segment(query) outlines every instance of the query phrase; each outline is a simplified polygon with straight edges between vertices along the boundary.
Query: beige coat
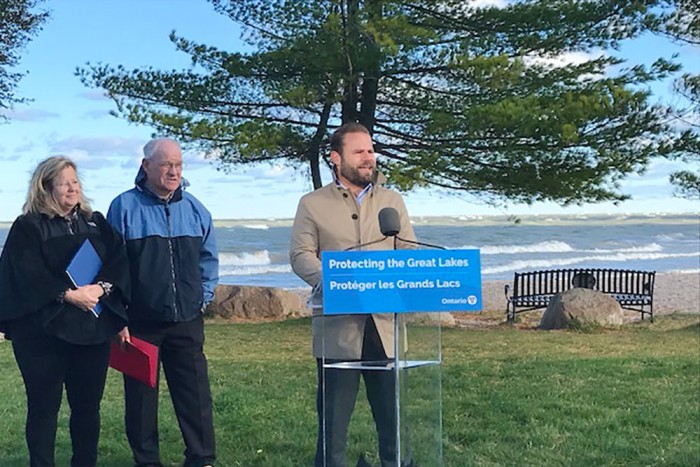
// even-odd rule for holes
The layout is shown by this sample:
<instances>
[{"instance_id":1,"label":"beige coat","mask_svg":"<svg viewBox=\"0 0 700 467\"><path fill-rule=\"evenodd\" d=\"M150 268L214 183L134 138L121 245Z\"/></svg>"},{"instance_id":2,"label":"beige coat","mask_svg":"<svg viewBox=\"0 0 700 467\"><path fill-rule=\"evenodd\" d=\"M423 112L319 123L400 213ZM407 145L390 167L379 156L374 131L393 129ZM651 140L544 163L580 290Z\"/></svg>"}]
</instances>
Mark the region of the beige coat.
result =
<instances>
[{"instance_id":1,"label":"beige coat","mask_svg":"<svg viewBox=\"0 0 700 467\"><path fill-rule=\"evenodd\" d=\"M393 207L398 211L401 223L400 238L415 241L415 235L401 195L377 184L366 194L360 206L348 189L340 187L333 182L302 197L299 203L293 226L290 248L290 262L295 273L313 287L321 282L321 270L320 251L338 251L382 238L378 220L378 212L385 207ZM313 355L319 358L323 357L337 359L360 359L366 314L323 316L321 310L315 310L313 318ZM392 314L373 314L373 318L388 358L394 358L394 326ZM393 238L388 238L383 241L361 248L365 250L393 250ZM414 248L412 244L399 241L396 248Z\"/></svg>"}]
</instances>

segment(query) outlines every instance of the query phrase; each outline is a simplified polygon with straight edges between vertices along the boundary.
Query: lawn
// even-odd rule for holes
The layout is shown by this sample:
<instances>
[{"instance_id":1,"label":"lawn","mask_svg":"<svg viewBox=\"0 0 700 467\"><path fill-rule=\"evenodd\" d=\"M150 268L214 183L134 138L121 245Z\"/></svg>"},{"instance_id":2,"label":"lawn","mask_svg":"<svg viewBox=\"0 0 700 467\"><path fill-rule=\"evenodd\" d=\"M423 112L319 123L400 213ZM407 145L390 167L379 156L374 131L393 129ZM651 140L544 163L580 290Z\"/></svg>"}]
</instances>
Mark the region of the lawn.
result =
<instances>
[{"instance_id":1,"label":"lawn","mask_svg":"<svg viewBox=\"0 0 700 467\"><path fill-rule=\"evenodd\" d=\"M442 335L443 462L445 466L631 466L652 465L683 466L700 465L700 317L687 315L659 316L655 323L636 323L614 330L597 330L587 333L567 331L543 332L503 325L480 330L444 329ZM310 354L310 323L308 318L270 323L207 323L207 349L213 394L219 466L310 466L313 455L316 431L315 398L315 366ZM24 437L25 402L23 388L9 342L0 342L0 467L28 465ZM102 430L99 466L122 467L131 465L131 457L123 431L123 392L120 374L110 370L102 410ZM165 386L161 388L161 452L165 465L181 465L183 446ZM350 433L348 452L352 466L360 452L371 451L374 441L372 430L360 430L354 426L371 423L366 400L360 397ZM61 411L57 441L57 465L69 465L68 411L66 402Z\"/></svg>"}]
</instances>

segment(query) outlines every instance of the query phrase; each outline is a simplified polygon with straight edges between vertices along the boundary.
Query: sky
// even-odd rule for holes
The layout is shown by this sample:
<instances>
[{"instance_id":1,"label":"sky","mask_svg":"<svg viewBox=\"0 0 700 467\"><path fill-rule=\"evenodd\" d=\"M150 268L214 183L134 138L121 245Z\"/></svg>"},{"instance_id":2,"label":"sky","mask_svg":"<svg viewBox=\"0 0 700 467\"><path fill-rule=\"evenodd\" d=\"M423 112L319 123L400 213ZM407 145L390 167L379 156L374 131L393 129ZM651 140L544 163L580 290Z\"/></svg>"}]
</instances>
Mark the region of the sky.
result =
<instances>
[{"instance_id":1,"label":"sky","mask_svg":"<svg viewBox=\"0 0 700 467\"><path fill-rule=\"evenodd\" d=\"M51 155L67 155L77 162L85 193L95 209L105 212L114 196L132 187L142 156L142 147L150 139L153 128L137 126L109 115L115 104L98 90L86 88L75 75L76 67L93 64L123 65L127 68L185 69L191 65L187 55L176 51L168 36L172 30L189 39L231 51L244 48L238 26L225 16L217 14L207 0L47 0L42 6L50 11L50 18L41 31L25 48L18 71L27 72L15 94L33 100L4 113L11 121L0 125L0 172L6 177L0 187L0 221L11 221L21 213L31 173L40 161ZM246 219L293 218L300 197L312 188L307 176L283 166L237 167L226 173L197 153L186 151L184 176L192 183L189 190L207 206L215 219ZM623 182L622 191L633 198L616 206L610 203L584 205L563 208L553 203L491 207L475 198L428 191L409 193L404 197L411 216L521 215L525 214L654 213L699 212L698 202L673 198L667 174L683 167L681 163L659 160L652 163L644 176L632 175ZM646 63L659 56L670 57L675 52L687 71L700 72L700 50L648 36L623 45L619 53L631 63ZM653 91L659 99L668 98L671 84L666 82L654 86ZM499 4L497 0L482 0L486 3Z\"/></svg>"}]
</instances>

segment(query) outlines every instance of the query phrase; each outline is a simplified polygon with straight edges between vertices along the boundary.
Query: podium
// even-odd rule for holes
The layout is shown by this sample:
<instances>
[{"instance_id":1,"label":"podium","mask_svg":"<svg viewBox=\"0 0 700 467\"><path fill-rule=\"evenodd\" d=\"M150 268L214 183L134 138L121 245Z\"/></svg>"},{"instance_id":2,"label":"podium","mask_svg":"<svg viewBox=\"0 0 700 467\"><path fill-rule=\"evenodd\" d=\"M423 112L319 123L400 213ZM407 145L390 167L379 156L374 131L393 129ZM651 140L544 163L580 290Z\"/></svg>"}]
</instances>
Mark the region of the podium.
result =
<instances>
[{"instance_id":1,"label":"podium","mask_svg":"<svg viewBox=\"0 0 700 467\"><path fill-rule=\"evenodd\" d=\"M346 446L347 466L364 465L355 459L366 456L366 465L387 466L441 466L443 452L441 378L441 312L458 311L476 311L481 309L480 259L478 250L391 250L378 251L323 252L322 257L323 277L322 286L314 289L310 301L314 314L315 351L320 347L319 379L324 390L319 393L320 412L328 415L321 420L323 436L319 437L319 447L326 453L322 465L330 467L335 463L328 460L329 453ZM347 439L335 439L339 427L344 425L332 391L355 391L341 386L354 384L359 379L364 379L367 392L373 387L375 402L370 401L370 410L355 409L350 418ZM365 350L369 342L376 350L368 355ZM357 394L358 402L363 398L360 390ZM377 394L386 388L384 396ZM374 342L368 334L374 333Z\"/></svg>"}]
</instances>

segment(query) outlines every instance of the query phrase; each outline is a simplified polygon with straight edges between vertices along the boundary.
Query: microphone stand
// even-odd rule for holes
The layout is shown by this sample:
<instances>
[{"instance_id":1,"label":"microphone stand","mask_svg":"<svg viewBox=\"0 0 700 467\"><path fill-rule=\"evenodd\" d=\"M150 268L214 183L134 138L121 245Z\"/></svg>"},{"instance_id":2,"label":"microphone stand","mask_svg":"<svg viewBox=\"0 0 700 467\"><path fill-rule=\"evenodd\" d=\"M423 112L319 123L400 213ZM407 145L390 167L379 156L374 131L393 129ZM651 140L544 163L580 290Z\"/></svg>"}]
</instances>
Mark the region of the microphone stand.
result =
<instances>
[{"instance_id":1,"label":"microphone stand","mask_svg":"<svg viewBox=\"0 0 700 467\"><path fill-rule=\"evenodd\" d=\"M407 243L433 248L435 249L446 250L446 247L441 246L427 243L410 240L402 238L397 235L394 235L394 248L396 251L397 247L397 240Z\"/></svg>"},{"instance_id":2,"label":"microphone stand","mask_svg":"<svg viewBox=\"0 0 700 467\"><path fill-rule=\"evenodd\" d=\"M397 456L401 461L401 467L405 467L415 466L412 456L412 448L410 440L410 430L407 425L405 434L405 446L407 459L403 459L401 455L401 424L400 405L401 381L407 394L408 390L408 368L404 369L403 379L399 377L400 371L400 363L399 332L400 328L399 323L399 314L394 312L394 347L395 397L396 405L395 409L396 413L396 429ZM438 245L405 239L398 236L398 232L389 232L393 238L393 249L397 251L397 241L418 245L441 250L445 250L448 248ZM408 419L408 414L405 414L404 419Z\"/></svg>"},{"instance_id":3,"label":"microphone stand","mask_svg":"<svg viewBox=\"0 0 700 467\"><path fill-rule=\"evenodd\" d=\"M366 243L359 244L349 247L342 251L350 251L367 246L382 242L383 241L388 237L386 236L382 237L382 238Z\"/></svg>"},{"instance_id":4,"label":"microphone stand","mask_svg":"<svg viewBox=\"0 0 700 467\"><path fill-rule=\"evenodd\" d=\"M394 377L395 425L396 457L397 463L400 467L403 462L401 450L401 415L400 396L401 392L400 385L400 349L399 342L400 338L399 313L393 312L394 326L394 370L393 368ZM397 251L397 244L398 232L393 235L393 249ZM409 447L408 440L406 440ZM405 387L407 383L404 383Z\"/></svg>"},{"instance_id":5,"label":"microphone stand","mask_svg":"<svg viewBox=\"0 0 700 467\"><path fill-rule=\"evenodd\" d=\"M399 344L400 336L399 313L394 312L394 386L396 433L396 438L397 460L400 460L399 467L408 467L415 466L412 456L412 446L410 440L410 429L407 425L404 435L405 435L404 446L406 450L406 459L402 457L401 430L401 404L400 406L401 383L403 383L404 391L407 395L409 389L408 382L409 367L406 367L403 372L403 378L400 377L401 370L400 365L400 348ZM397 251L397 240L409 243L431 247L439 249L446 249L443 247L400 238L397 234L393 234L393 249ZM407 344L407 340L405 346L406 358L408 357ZM407 424L408 414L406 413L404 418ZM404 322L404 332L408 331L407 330ZM403 339L408 339L405 335Z\"/></svg>"}]
</instances>

